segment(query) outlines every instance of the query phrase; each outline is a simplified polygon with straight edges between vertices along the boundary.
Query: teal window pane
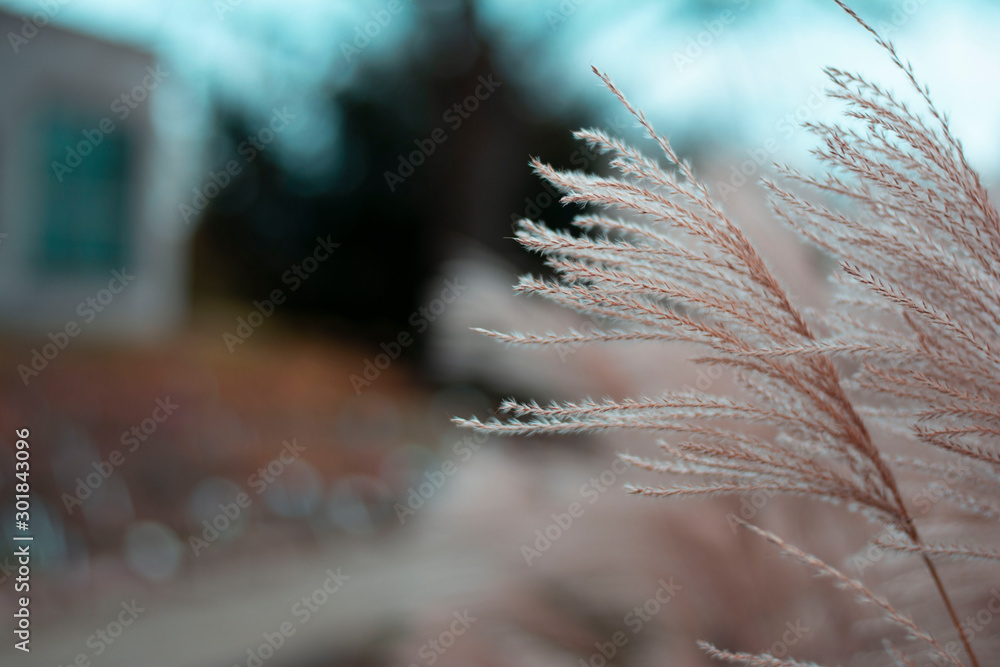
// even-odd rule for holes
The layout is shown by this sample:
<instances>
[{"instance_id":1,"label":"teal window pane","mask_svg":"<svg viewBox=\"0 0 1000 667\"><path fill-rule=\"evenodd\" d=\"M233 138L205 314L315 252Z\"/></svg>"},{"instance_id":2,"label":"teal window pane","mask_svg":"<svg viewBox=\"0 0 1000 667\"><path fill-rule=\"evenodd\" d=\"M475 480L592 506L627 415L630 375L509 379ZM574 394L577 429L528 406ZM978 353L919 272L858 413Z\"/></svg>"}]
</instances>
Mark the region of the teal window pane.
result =
<instances>
[{"instance_id":1,"label":"teal window pane","mask_svg":"<svg viewBox=\"0 0 1000 667\"><path fill-rule=\"evenodd\" d=\"M37 256L38 267L48 273L74 274L103 272L125 265L129 239L128 206L129 140L122 127L104 135L98 127L100 119L87 123L59 118L48 121L43 130L45 165L47 173L43 190L42 217Z\"/></svg>"}]
</instances>

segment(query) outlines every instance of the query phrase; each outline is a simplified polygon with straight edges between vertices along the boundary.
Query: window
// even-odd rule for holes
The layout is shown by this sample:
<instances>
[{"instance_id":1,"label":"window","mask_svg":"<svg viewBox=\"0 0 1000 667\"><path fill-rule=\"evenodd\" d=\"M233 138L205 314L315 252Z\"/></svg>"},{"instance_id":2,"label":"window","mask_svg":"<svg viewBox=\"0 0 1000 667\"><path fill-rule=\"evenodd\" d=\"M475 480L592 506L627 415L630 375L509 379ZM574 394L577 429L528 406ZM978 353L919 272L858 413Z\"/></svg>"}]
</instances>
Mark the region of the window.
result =
<instances>
[{"instance_id":1,"label":"window","mask_svg":"<svg viewBox=\"0 0 1000 667\"><path fill-rule=\"evenodd\" d=\"M114 126L110 118L87 122L63 116L52 117L43 126L42 136L45 174L37 260L37 267L46 273L69 274L99 273L126 265L129 235L128 212L129 141L125 130Z\"/></svg>"}]
</instances>

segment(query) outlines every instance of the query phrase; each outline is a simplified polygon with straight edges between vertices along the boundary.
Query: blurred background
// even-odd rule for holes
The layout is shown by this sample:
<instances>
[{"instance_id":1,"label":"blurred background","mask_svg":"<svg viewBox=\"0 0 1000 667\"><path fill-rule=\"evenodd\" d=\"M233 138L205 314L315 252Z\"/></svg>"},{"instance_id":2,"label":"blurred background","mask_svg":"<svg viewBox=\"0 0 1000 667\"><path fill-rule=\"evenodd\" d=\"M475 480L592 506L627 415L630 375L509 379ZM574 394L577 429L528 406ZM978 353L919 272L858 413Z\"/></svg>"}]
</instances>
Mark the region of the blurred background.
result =
<instances>
[{"instance_id":1,"label":"blurred background","mask_svg":"<svg viewBox=\"0 0 1000 667\"><path fill-rule=\"evenodd\" d=\"M636 474L616 463L615 451L652 452L651 438L486 439L452 427L450 416L490 415L502 397L549 399L656 392L687 385L723 391L728 379L686 365L686 351L651 347L530 351L505 349L469 327L540 332L588 325L571 314L511 294L516 275L543 268L511 239L513 223L523 216L565 226L574 215L529 170L530 155L563 167L600 171L605 163L572 138L571 130L591 125L642 143L634 123L590 69L605 70L689 160L806 304L822 305L824 262L775 227L756 182L777 161L811 170L810 137L799 124L835 118L838 105L824 99L823 65L858 71L904 91L885 56L834 3L822 0L300 0L2 0L0 10L0 592L4 665L326 667L357 665L702 665L696 638L738 649L868 664L880 636L844 597L731 529L726 513L753 513L844 559L865 541L857 526L817 530L817 514L765 498L669 503L629 498L620 487ZM997 3L971 0L855 1L852 5L910 58L988 184L997 177L1000 94L986 79L1000 68ZM14 650L15 567L15 430L30 429L32 653Z\"/></svg>"}]
</instances>

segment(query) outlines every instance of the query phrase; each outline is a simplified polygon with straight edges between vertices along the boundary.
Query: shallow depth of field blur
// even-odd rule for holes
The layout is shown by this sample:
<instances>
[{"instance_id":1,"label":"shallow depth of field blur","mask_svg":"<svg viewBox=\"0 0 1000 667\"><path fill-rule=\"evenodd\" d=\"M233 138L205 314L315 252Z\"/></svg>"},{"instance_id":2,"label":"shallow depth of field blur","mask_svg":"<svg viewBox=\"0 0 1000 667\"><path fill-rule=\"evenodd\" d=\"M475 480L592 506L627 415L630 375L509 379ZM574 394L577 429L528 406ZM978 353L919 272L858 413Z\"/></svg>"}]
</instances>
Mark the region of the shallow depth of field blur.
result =
<instances>
[{"instance_id":1,"label":"shallow depth of field blur","mask_svg":"<svg viewBox=\"0 0 1000 667\"><path fill-rule=\"evenodd\" d=\"M828 121L837 107L823 98L823 65L859 71L903 91L901 79L865 32L826 0L351 0L28 0L0 2L0 649L0 665L326 667L365 665L703 665L695 640L820 660L878 648L878 634L851 600L733 528L726 514L759 519L815 550L844 560L864 544L864 527L826 509L766 497L674 502L631 498L621 488L635 473L616 461L615 451L652 452L654 436L500 440L456 430L450 416L489 416L502 398L618 397L685 387L724 392L728 378L688 364L688 350L648 345L532 351L508 349L469 328L543 332L590 325L552 305L513 296L516 275L545 269L511 239L513 222L523 216L563 225L573 216L530 171L528 158L600 172L606 163L572 138L571 130L592 126L638 141L635 125L590 69L605 70L710 184L803 303L822 307L827 261L791 240L771 217L756 181L777 161L812 169L803 122ZM851 2L911 60L989 185L1000 170L1000 93L990 77L1000 68L999 5L985 1ZM15 585L15 432L30 429L32 653L13 649Z\"/></svg>"}]
</instances>

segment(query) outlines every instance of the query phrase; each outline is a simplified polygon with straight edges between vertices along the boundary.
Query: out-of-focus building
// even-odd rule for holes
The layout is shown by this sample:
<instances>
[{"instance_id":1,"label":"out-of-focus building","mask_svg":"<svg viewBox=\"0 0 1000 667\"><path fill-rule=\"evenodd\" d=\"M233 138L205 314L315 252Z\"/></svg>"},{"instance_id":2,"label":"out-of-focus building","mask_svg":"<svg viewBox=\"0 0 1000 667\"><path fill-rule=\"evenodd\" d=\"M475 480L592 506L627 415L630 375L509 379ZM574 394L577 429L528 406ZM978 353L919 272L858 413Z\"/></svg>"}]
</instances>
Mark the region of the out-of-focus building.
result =
<instances>
[{"instance_id":1,"label":"out-of-focus building","mask_svg":"<svg viewBox=\"0 0 1000 667\"><path fill-rule=\"evenodd\" d=\"M179 86L149 51L56 27L45 12L23 16L0 12L0 224L0 328L27 333L84 331L125 336L164 334L174 329L185 313L188 227L177 213L181 195L176 184L190 177L192 161L179 158L177 131L185 119L170 116L154 105L156 98Z\"/></svg>"}]
</instances>

